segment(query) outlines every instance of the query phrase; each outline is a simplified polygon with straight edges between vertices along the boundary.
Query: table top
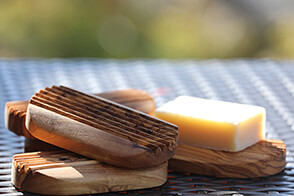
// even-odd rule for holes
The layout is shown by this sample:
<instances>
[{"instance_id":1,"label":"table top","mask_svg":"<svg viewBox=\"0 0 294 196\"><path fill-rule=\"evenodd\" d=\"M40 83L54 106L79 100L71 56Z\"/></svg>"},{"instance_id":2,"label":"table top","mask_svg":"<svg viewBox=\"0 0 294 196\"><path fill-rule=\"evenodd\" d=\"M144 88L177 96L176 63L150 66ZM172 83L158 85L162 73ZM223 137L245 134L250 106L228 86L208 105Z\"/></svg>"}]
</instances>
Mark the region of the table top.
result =
<instances>
[{"instance_id":1,"label":"table top","mask_svg":"<svg viewBox=\"0 0 294 196\"><path fill-rule=\"evenodd\" d=\"M106 91L130 88L136 88L144 90L153 95L157 106L162 104L180 95L187 95L213 99L264 106L267 111L266 134L268 138L282 139L287 146L287 165L284 171L276 175L262 178L248 179L228 179L174 172L170 171L167 183L159 188L119 193L109 193L104 195L126 194L131 195L184 195L188 194L237 195L262 195L266 194L275 195L294 195L294 189L294 94L294 61L274 61L266 59L260 60L246 60L241 59L231 60L139 60L65 59L0 59L0 110L4 111L5 101L28 100L37 91L47 86L56 85L63 85L90 93L97 93ZM10 181L10 172L12 155L23 152L23 138L15 135L5 128L3 112L0 112L0 194L11 195L21 195L26 194L15 190Z\"/></svg>"}]
</instances>

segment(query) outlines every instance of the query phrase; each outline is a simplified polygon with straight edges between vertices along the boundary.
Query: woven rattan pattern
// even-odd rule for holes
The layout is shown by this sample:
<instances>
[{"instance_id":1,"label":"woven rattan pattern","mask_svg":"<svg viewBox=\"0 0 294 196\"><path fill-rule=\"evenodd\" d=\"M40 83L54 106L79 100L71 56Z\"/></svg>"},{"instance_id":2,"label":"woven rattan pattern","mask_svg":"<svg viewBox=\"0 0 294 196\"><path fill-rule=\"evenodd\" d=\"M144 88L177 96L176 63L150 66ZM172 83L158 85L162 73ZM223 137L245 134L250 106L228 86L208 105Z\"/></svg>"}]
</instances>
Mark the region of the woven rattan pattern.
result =
<instances>
[{"instance_id":1,"label":"woven rattan pattern","mask_svg":"<svg viewBox=\"0 0 294 196\"><path fill-rule=\"evenodd\" d=\"M188 195L192 194L233 195L263 195L267 194L274 195L294 195L294 157L293 153L294 149L294 61L247 60L232 60L228 61L218 60L201 61L135 60L122 60L72 59L68 60L54 59L50 60L40 59L0 59L0 110L4 112L4 105L6 101L19 100L27 100L39 89L56 84L60 84L91 93L120 89L131 88L144 89L154 96L158 106L180 95L186 95L237 102L260 105L267 109L267 137L282 139L287 145L287 165L285 171L273 176L255 179L226 179L180 173L170 171L168 182L163 186L155 189L104 194L108 195L124 194L135 195L141 194L150 195ZM11 185L10 180L11 156L16 153L21 153L23 149L23 138L17 136L7 130L4 125L3 112L0 112L0 194L11 195L17 195L30 194L19 192Z\"/></svg>"}]
</instances>

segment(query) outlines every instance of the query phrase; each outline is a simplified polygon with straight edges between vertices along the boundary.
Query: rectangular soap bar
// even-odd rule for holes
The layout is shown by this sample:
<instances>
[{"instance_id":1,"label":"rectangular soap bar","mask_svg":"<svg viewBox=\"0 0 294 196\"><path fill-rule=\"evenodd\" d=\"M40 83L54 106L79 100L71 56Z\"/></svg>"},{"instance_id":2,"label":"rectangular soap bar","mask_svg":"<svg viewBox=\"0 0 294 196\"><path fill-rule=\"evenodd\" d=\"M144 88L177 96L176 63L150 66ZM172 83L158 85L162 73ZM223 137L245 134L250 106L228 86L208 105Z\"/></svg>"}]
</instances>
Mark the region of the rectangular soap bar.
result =
<instances>
[{"instance_id":1,"label":"rectangular soap bar","mask_svg":"<svg viewBox=\"0 0 294 196\"><path fill-rule=\"evenodd\" d=\"M179 143L189 145L200 147L204 147L217 150L234 151L240 151L256 143L264 138L265 120L265 110L263 107L241 104L212 100L203 99L194 97L185 96L181 96L169 102L158 108L155 112L156 117L174 124L178 126L179 130Z\"/></svg>"}]
</instances>

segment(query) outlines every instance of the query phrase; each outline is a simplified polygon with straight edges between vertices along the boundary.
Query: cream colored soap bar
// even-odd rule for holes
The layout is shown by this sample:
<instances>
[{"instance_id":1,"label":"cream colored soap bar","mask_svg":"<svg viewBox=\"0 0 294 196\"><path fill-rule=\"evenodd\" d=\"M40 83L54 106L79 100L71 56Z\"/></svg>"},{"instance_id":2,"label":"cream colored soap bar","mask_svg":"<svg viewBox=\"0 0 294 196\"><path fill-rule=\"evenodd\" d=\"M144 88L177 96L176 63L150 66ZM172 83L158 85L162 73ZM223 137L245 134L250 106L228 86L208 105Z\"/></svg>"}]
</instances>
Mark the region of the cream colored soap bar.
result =
<instances>
[{"instance_id":1,"label":"cream colored soap bar","mask_svg":"<svg viewBox=\"0 0 294 196\"><path fill-rule=\"evenodd\" d=\"M179 143L183 144L209 148L212 149L230 151L240 151L256 143L264 138L265 120L265 110L263 107L241 104L219 101L203 99L186 96L181 96L167 103L162 106L155 111L155 116L161 119L172 123L178 126L179 130Z\"/></svg>"}]
</instances>

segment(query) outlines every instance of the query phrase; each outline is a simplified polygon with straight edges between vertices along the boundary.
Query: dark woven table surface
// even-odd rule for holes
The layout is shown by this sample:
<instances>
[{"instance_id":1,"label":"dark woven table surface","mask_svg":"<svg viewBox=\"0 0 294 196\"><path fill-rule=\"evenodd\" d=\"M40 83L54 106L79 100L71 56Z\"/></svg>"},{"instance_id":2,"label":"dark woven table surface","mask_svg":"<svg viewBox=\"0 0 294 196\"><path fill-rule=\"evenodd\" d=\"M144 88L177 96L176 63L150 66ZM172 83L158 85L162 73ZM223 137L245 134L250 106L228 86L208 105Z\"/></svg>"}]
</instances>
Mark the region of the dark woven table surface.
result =
<instances>
[{"instance_id":1,"label":"dark woven table surface","mask_svg":"<svg viewBox=\"0 0 294 196\"><path fill-rule=\"evenodd\" d=\"M129 88L136 88L144 90L153 95L158 106L180 95L190 95L205 98L214 99L258 105L265 107L267 111L266 129L268 138L282 139L287 144L287 165L284 171L276 175L263 178L249 179L227 179L173 172L169 172L169 179L164 186L154 189L104 194L105 195L127 194L132 195L188 195L192 194L231 195L294 195L294 101L294 61L250 60L183 60L179 61L159 60L120 60L82 59L71 59L67 60L57 59L0 59L0 117L0 194L7 195L19 195L30 194L19 192L13 187L10 181L11 155L23 152L23 138L10 133L4 126L4 106L6 101L27 100L38 90L47 86L60 84L90 93Z\"/></svg>"}]
</instances>

